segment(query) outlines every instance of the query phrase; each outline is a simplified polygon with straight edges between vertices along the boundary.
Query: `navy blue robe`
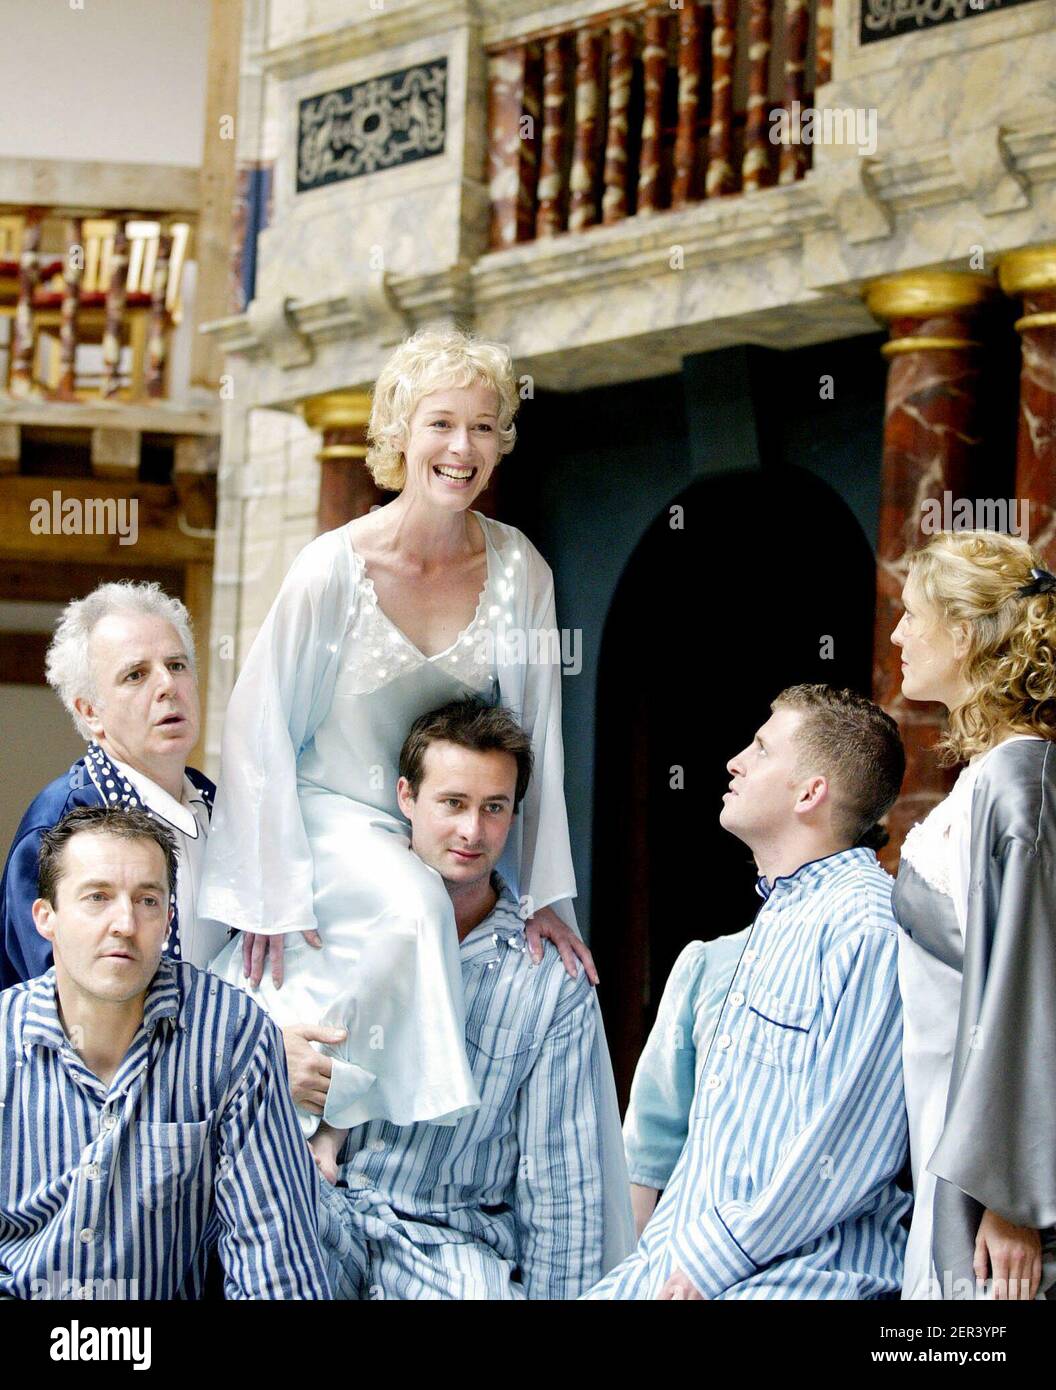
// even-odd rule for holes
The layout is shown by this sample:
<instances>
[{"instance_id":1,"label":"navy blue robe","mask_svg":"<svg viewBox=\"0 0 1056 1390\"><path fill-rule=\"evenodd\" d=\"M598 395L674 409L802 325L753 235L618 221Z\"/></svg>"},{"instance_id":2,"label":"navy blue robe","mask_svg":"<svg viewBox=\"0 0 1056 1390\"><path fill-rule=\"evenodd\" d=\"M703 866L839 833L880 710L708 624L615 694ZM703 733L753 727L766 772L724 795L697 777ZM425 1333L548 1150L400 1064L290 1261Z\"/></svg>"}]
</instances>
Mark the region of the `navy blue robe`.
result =
<instances>
[{"instance_id":1,"label":"navy blue robe","mask_svg":"<svg viewBox=\"0 0 1056 1390\"><path fill-rule=\"evenodd\" d=\"M66 813L79 806L94 806L127 799L129 786L94 742L86 754L36 796L24 815L11 845L0 886L0 990L43 974L53 964L50 943L38 934L31 913L32 902L38 897L38 854L42 832L58 823ZM216 788L209 778L193 768L186 768L186 776L205 799L211 813ZM105 775L117 786L115 793L103 795ZM175 916L169 942L177 938L178 926Z\"/></svg>"}]
</instances>

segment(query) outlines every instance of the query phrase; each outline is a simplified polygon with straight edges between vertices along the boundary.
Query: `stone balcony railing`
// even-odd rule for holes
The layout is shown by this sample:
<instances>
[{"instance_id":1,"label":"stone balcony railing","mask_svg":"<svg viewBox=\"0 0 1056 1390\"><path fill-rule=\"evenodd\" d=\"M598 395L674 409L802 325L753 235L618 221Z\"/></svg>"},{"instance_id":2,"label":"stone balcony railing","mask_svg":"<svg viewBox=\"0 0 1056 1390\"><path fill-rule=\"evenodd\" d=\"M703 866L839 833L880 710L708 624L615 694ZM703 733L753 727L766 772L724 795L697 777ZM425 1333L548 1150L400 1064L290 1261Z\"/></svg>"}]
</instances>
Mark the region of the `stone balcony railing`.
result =
<instances>
[{"instance_id":1,"label":"stone balcony railing","mask_svg":"<svg viewBox=\"0 0 1056 1390\"><path fill-rule=\"evenodd\" d=\"M585 229L801 179L810 163L810 145L797 138L801 113L816 85L827 83L831 74L832 3L824 0L685 0L677 5L648 0L490 46L488 53L488 172L491 201L490 245L494 249Z\"/></svg>"}]
</instances>

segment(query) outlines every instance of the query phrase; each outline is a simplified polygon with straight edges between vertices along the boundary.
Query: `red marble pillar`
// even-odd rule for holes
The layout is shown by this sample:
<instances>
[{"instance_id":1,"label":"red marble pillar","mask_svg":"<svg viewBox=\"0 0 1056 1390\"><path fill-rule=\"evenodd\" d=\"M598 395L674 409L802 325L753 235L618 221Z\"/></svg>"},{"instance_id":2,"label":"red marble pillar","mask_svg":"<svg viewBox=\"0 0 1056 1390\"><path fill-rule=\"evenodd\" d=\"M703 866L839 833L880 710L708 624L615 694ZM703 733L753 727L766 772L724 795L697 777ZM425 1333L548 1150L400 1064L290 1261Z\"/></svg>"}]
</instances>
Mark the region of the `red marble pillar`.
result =
<instances>
[{"instance_id":1,"label":"red marble pillar","mask_svg":"<svg viewBox=\"0 0 1056 1390\"><path fill-rule=\"evenodd\" d=\"M1056 242L1008 253L1001 258L998 269L1001 287L1006 294L1022 298L1024 314L1016 323L1022 342L1016 480L1016 498L1029 504L1029 539L1048 569L1056 573Z\"/></svg>"},{"instance_id":2,"label":"red marble pillar","mask_svg":"<svg viewBox=\"0 0 1056 1390\"><path fill-rule=\"evenodd\" d=\"M890 339L882 349L889 362L883 445L881 514L877 550L877 597L874 636L873 697L898 720L906 747L908 767L902 796L889 817L891 841L884 859L893 866L906 831L948 792L954 774L939 768L932 750L944 722L941 706L909 702L902 697L900 655L889 639L903 612L900 597L906 575L908 555L928 540L921 528L924 502L933 499L942 504L944 491L959 499L985 495L985 468L979 425L980 364L979 313L993 287L986 277L958 272L911 272L874 281L864 291L869 311L890 326Z\"/></svg>"},{"instance_id":3,"label":"red marble pillar","mask_svg":"<svg viewBox=\"0 0 1056 1390\"><path fill-rule=\"evenodd\" d=\"M769 107L769 67L771 43L771 0L749 0L748 71L748 91L745 134L745 147L742 165L742 190L748 192L768 186L772 181L771 157L774 148L770 140Z\"/></svg>"},{"instance_id":4,"label":"red marble pillar","mask_svg":"<svg viewBox=\"0 0 1056 1390\"><path fill-rule=\"evenodd\" d=\"M541 68L537 44L522 43L491 55L489 60L488 127L490 134L488 173L492 214L490 236L491 247L500 248L531 239L535 224L534 207L536 187L538 126L541 113Z\"/></svg>"},{"instance_id":5,"label":"red marble pillar","mask_svg":"<svg viewBox=\"0 0 1056 1390\"><path fill-rule=\"evenodd\" d=\"M815 89L829 82L832 77L833 35L833 0L817 0L815 48Z\"/></svg>"},{"instance_id":6,"label":"red marble pillar","mask_svg":"<svg viewBox=\"0 0 1056 1390\"><path fill-rule=\"evenodd\" d=\"M688 0L678 16L678 120L674 153L674 173L671 206L678 210L697 197L698 138L701 68L701 31L700 14L696 0Z\"/></svg>"},{"instance_id":7,"label":"red marble pillar","mask_svg":"<svg viewBox=\"0 0 1056 1390\"><path fill-rule=\"evenodd\" d=\"M75 369L77 345L77 320L84 260L83 225L81 218L70 218L66 226L66 254L64 262L63 293L60 322L60 381L55 395L60 399L75 399Z\"/></svg>"},{"instance_id":8,"label":"red marble pillar","mask_svg":"<svg viewBox=\"0 0 1056 1390\"><path fill-rule=\"evenodd\" d=\"M801 123L795 113L801 110L805 88L804 76L809 24L809 9L806 0L785 0L785 26L786 44L784 82L784 107L789 114L790 134L797 134ZM802 178L809 163L809 146L791 142L781 147L779 161L779 184L787 184Z\"/></svg>"},{"instance_id":9,"label":"red marble pillar","mask_svg":"<svg viewBox=\"0 0 1056 1390\"><path fill-rule=\"evenodd\" d=\"M603 176L604 188L602 203L603 223L609 224L622 220L627 216L628 176L627 152L628 146L628 112L633 74L635 49L635 31L633 25L623 17L611 21L609 29L609 69L608 124Z\"/></svg>"},{"instance_id":10,"label":"red marble pillar","mask_svg":"<svg viewBox=\"0 0 1056 1390\"><path fill-rule=\"evenodd\" d=\"M598 131L600 86L602 66L602 48L601 35L598 31L582 28L576 32L575 131L571 179L570 230L581 230L597 222L595 194L598 154Z\"/></svg>"},{"instance_id":11,"label":"red marble pillar","mask_svg":"<svg viewBox=\"0 0 1056 1390\"><path fill-rule=\"evenodd\" d=\"M356 517L364 515L374 506L389 499L375 484L364 462L367 452L367 429L371 406L371 394L361 391L343 391L312 398L302 403L301 412L309 427L321 433L323 443L317 457L321 466L320 492L317 516L317 535L336 528Z\"/></svg>"},{"instance_id":12,"label":"red marble pillar","mask_svg":"<svg viewBox=\"0 0 1056 1390\"><path fill-rule=\"evenodd\" d=\"M158 255L153 269L151 299L151 309L146 376L146 391L149 398L156 399L164 395L169 319L166 303L172 242L172 235L162 232L159 237Z\"/></svg>"},{"instance_id":13,"label":"red marble pillar","mask_svg":"<svg viewBox=\"0 0 1056 1390\"><path fill-rule=\"evenodd\" d=\"M119 218L114 238L110 264L110 273L105 312L105 323L102 348L103 366L101 393L104 399L114 398L119 390L119 372L127 289L127 279L129 260L129 242L123 218Z\"/></svg>"},{"instance_id":14,"label":"red marble pillar","mask_svg":"<svg viewBox=\"0 0 1056 1390\"><path fill-rule=\"evenodd\" d=\"M644 23L643 53L644 108L638 184L637 211L638 215L651 213L662 207L660 182L663 124L663 93L667 64L667 30L669 11L666 6L646 12Z\"/></svg>"},{"instance_id":15,"label":"red marble pillar","mask_svg":"<svg viewBox=\"0 0 1056 1390\"><path fill-rule=\"evenodd\" d=\"M35 208L26 210L19 259L19 292L14 319L9 380L10 395L23 398L33 393L33 351L34 341L33 296L39 280L40 244L42 229L42 210Z\"/></svg>"},{"instance_id":16,"label":"red marble pillar","mask_svg":"<svg viewBox=\"0 0 1056 1390\"><path fill-rule=\"evenodd\" d=\"M715 197L734 192L735 186L732 158L733 82L735 66L735 50L737 26L737 0L713 0L711 105L708 144L708 159L705 188L707 197Z\"/></svg>"},{"instance_id":17,"label":"red marble pillar","mask_svg":"<svg viewBox=\"0 0 1056 1390\"><path fill-rule=\"evenodd\" d=\"M567 138L567 94L564 40L563 35L554 35L546 39L544 46L543 107L542 151L538 185L538 206L535 231L538 238L553 236L564 228L564 169Z\"/></svg>"}]
</instances>

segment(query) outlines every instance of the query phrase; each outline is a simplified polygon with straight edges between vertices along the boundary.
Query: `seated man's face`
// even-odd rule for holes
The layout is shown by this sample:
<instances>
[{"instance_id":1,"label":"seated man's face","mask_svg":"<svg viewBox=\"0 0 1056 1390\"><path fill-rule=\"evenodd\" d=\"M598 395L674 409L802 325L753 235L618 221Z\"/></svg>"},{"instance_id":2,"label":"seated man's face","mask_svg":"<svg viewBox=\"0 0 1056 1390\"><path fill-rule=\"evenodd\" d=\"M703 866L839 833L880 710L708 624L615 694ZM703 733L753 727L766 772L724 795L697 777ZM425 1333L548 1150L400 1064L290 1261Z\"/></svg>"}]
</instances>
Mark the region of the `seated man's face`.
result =
<instances>
[{"instance_id":1,"label":"seated man's face","mask_svg":"<svg viewBox=\"0 0 1056 1390\"><path fill-rule=\"evenodd\" d=\"M62 851L61 868L54 892L54 904L38 898L33 905L33 917L40 934L52 943L58 977L66 976L83 995L107 1002L124 1002L144 992L158 968L169 920L169 895L165 858L160 846L151 840L127 839L99 831L86 831L72 836Z\"/></svg>"},{"instance_id":2,"label":"seated man's face","mask_svg":"<svg viewBox=\"0 0 1056 1390\"><path fill-rule=\"evenodd\" d=\"M104 738L110 751L120 760L141 768L155 757L179 753L186 757L198 739L200 712L197 684L188 655L175 628L161 617L117 611L100 620L93 629L88 646L95 686L95 701L78 703L96 738Z\"/></svg>"},{"instance_id":3,"label":"seated man's face","mask_svg":"<svg viewBox=\"0 0 1056 1390\"><path fill-rule=\"evenodd\" d=\"M446 742L432 742L425 752L423 774L416 799L412 797L409 783L401 776L397 789L399 805L412 826L412 848L424 862L438 871L448 884L466 886L487 879L502 855L514 812L517 764L512 754L494 750L480 753Z\"/></svg>"},{"instance_id":4,"label":"seated man's face","mask_svg":"<svg viewBox=\"0 0 1056 1390\"><path fill-rule=\"evenodd\" d=\"M806 778L797 770L800 751L795 741L795 734L803 718L801 711L779 707L757 732L751 744L728 762L727 769L731 776L729 790L724 794L720 822L724 828L749 845L758 845L788 827L792 820L799 790Z\"/></svg>"}]
</instances>

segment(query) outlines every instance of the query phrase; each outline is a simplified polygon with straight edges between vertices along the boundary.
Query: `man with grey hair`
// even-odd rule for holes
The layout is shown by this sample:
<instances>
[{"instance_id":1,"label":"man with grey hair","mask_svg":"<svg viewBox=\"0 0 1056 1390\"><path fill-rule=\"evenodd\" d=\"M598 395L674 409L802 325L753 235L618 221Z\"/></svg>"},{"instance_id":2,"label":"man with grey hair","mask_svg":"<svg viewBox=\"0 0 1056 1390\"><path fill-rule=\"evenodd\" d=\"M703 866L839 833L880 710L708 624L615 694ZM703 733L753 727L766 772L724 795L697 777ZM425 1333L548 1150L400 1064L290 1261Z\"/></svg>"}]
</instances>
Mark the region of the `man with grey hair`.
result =
<instances>
[{"instance_id":1,"label":"man with grey hair","mask_svg":"<svg viewBox=\"0 0 1056 1390\"><path fill-rule=\"evenodd\" d=\"M127 582L105 583L65 608L46 656L46 676L88 744L87 753L36 797L26 811L10 849L0 888L0 989L43 974L52 963L49 945L36 931L30 906L37 897L38 852L42 835L76 806L108 805L144 810L167 825L177 841L178 865L173 921L166 954L204 968L223 944L225 933L221 925L198 920L194 909L215 790L205 774L187 766L187 758L199 735L200 717L193 636L187 607L155 584Z\"/></svg>"}]
</instances>

